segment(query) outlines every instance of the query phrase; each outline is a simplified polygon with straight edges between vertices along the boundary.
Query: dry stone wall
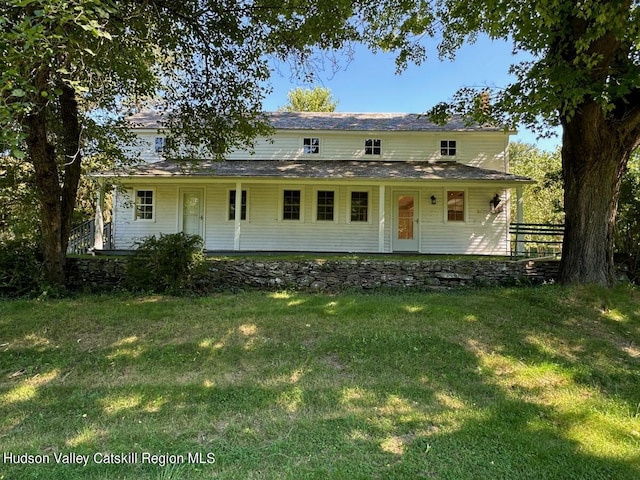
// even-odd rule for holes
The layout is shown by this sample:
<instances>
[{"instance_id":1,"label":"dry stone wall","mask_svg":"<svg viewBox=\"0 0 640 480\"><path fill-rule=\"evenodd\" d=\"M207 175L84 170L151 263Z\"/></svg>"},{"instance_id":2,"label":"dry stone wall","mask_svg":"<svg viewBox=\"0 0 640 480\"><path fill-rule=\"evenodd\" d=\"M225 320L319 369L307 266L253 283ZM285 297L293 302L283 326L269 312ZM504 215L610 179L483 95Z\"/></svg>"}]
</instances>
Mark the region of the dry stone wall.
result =
<instances>
[{"instance_id":1,"label":"dry stone wall","mask_svg":"<svg viewBox=\"0 0 640 480\"><path fill-rule=\"evenodd\" d=\"M289 261L273 260L261 260L236 258L228 260L209 260L208 276L203 280L204 290L217 291L248 289L277 290L289 289L332 292L346 290L367 290L379 288L422 289L436 289L551 282L557 280L558 261L459 260L360 260ZM126 257L96 257L92 258L68 258L68 280L70 288L104 290L116 288L123 285L126 274Z\"/></svg>"}]
</instances>

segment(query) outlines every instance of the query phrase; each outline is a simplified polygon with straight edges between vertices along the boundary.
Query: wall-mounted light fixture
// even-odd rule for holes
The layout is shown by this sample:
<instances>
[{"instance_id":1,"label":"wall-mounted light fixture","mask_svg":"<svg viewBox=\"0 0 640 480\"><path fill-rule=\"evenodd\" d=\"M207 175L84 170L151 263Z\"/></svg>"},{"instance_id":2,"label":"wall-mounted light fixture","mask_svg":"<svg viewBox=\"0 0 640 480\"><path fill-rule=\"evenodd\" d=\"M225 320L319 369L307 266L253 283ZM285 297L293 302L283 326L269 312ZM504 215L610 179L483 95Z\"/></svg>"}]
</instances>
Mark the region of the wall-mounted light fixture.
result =
<instances>
[{"instance_id":1,"label":"wall-mounted light fixture","mask_svg":"<svg viewBox=\"0 0 640 480\"><path fill-rule=\"evenodd\" d=\"M436 204L436 199L435 195L431 195L430 200L431 200L431 204L434 205Z\"/></svg>"},{"instance_id":2,"label":"wall-mounted light fixture","mask_svg":"<svg viewBox=\"0 0 640 480\"><path fill-rule=\"evenodd\" d=\"M502 211L503 207L503 205L501 197L496 193L492 199L490 201L490 209L491 213L498 213Z\"/></svg>"}]
</instances>

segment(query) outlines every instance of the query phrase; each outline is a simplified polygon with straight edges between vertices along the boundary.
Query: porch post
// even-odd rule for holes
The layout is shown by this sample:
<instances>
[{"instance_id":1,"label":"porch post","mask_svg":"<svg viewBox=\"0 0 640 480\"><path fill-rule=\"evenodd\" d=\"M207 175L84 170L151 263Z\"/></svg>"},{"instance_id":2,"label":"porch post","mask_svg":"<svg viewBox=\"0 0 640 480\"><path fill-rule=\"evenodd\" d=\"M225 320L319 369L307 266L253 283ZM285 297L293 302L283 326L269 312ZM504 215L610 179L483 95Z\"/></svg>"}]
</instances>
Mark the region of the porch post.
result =
<instances>
[{"instance_id":1,"label":"porch post","mask_svg":"<svg viewBox=\"0 0 640 480\"><path fill-rule=\"evenodd\" d=\"M241 227L242 191L242 185L241 181L236 183L235 206L234 229L234 251L240 251Z\"/></svg>"},{"instance_id":2,"label":"porch post","mask_svg":"<svg viewBox=\"0 0 640 480\"><path fill-rule=\"evenodd\" d=\"M384 253L385 249L385 191L385 186L380 184L379 189L379 219L378 242L378 249L379 253Z\"/></svg>"},{"instance_id":3,"label":"porch post","mask_svg":"<svg viewBox=\"0 0 640 480\"><path fill-rule=\"evenodd\" d=\"M516 187L516 192L517 200L516 211L517 223L521 224L524 223L524 211L523 192L523 188L519 186L520 187ZM524 237L522 233L517 233L516 238L516 255L519 256L524 254Z\"/></svg>"},{"instance_id":4,"label":"porch post","mask_svg":"<svg viewBox=\"0 0 640 480\"><path fill-rule=\"evenodd\" d=\"M104 206L104 196L105 198L104 186L102 182L98 181L98 189L96 197L95 219L94 224L94 233L93 246L94 250L103 250L104 246L103 232L104 230L104 218L103 214Z\"/></svg>"}]
</instances>

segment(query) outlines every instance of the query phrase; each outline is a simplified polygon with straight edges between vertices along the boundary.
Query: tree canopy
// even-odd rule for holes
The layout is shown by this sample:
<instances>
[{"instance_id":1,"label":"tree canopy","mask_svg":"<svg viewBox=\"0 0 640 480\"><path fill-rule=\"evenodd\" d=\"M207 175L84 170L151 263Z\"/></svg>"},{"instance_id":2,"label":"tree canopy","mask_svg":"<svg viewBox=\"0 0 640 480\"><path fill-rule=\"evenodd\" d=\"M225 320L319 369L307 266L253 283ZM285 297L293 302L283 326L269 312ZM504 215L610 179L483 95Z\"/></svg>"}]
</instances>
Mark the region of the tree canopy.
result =
<instances>
[{"instance_id":1,"label":"tree canopy","mask_svg":"<svg viewBox=\"0 0 640 480\"><path fill-rule=\"evenodd\" d=\"M40 220L47 282L60 285L64 282L64 258L84 157L99 152L112 159L125 159L125 148L132 140L125 127L127 116L150 104L163 113L167 133L167 156L179 145L181 156L200 156L206 151L218 158L234 147L249 145L255 136L270 131L261 115L261 102L268 90L268 58L291 58L302 66L314 48L336 49L358 37L352 21L355 5L349 1L292 0L274 3L266 0L31 0L8 0L0 3L0 151L7 158L25 159L33 165L34 183L40 207Z\"/></svg>"},{"instance_id":2,"label":"tree canopy","mask_svg":"<svg viewBox=\"0 0 640 480\"><path fill-rule=\"evenodd\" d=\"M330 89L318 86L311 89L296 88L288 92L288 103L278 110L293 112L334 112L339 102L333 99Z\"/></svg>"},{"instance_id":3,"label":"tree canopy","mask_svg":"<svg viewBox=\"0 0 640 480\"><path fill-rule=\"evenodd\" d=\"M562 155L566 230L561 269L562 281L607 284L614 282L613 246L615 217L623 173L630 156L640 141L640 56L638 48L640 24L638 2L631 0L537 0L533 2L481 0L287 0L275 3L266 0L5 0L0 6L0 150L32 162L40 207L46 277L50 283L62 283L64 257L83 156L100 151L113 158L122 157L125 129L119 128L128 114L151 102L165 114L168 154L179 144L183 156L200 156L205 149L219 158L229 149L250 143L255 136L269 131L260 113L262 100L268 90L268 58L289 58L302 69L314 49L339 49L352 40L365 42L374 50L396 51L398 68L425 59L424 35L439 38L438 55L452 58L463 42L472 42L480 34L513 41L514 51L529 52L531 59L511 66L516 81L498 90L463 88L450 103L441 103L431 110L432 117L443 120L453 112L462 112L472 120L526 125L535 129L544 123L563 126Z\"/></svg>"}]
</instances>

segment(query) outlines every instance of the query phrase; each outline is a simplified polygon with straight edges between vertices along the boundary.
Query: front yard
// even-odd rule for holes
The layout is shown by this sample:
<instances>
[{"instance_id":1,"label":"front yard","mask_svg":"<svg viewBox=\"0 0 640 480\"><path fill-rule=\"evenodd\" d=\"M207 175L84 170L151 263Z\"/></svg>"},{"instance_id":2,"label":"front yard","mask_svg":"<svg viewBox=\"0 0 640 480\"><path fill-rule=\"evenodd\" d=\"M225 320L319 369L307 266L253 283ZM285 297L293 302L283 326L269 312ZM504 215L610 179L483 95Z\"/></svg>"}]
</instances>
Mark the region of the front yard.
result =
<instances>
[{"instance_id":1,"label":"front yard","mask_svg":"<svg viewBox=\"0 0 640 480\"><path fill-rule=\"evenodd\" d=\"M565 288L553 285L535 288L489 289L435 293L392 293L332 295L260 292L181 299L157 296L86 296L63 300L0 302L0 479L65 479L332 478L543 479L635 479L640 477L640 291L633 289Z\"/></svg>"}]
</instances>

